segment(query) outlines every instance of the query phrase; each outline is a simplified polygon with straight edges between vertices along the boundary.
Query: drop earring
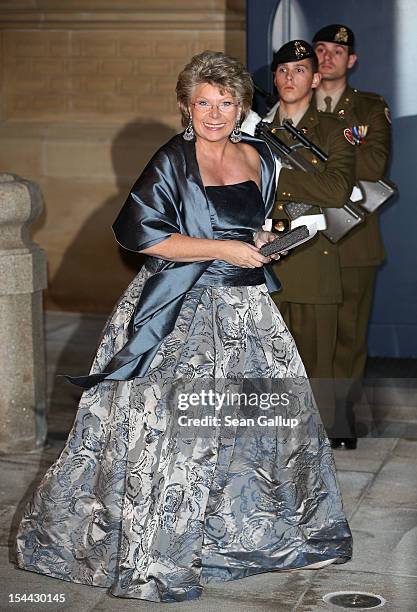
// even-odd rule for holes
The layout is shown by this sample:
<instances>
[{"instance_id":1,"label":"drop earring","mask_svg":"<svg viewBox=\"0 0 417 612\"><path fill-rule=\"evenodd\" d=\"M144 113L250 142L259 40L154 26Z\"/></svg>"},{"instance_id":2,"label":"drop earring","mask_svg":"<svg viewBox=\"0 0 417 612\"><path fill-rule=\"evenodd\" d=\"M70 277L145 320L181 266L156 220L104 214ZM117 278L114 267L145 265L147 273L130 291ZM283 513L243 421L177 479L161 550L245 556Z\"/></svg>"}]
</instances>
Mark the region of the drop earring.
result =
<instances>
[{"instance_id":1,"label":"drop earring","mask_svg":"<svg viewBox=\"0 0 417 612\"><path fill-rule=\"evenodd\" d=\"M242 139L242 134L240 124L240 120L238 119L235 124L235 126L230 136L230 141L233 143L237 143L241 141Z\"/></svg>"},{"instance_id":2,"label":"drop earring","mask_svg":"<svg viewBox=\"0 0 417 612\"><path fill-rule=\"evenodd\" d=\"M184 140L189 141L193 140L194 138L194 132L191 115L189 117L189 122L183 134L183 136Z\"/></svg>"}]
</instances>

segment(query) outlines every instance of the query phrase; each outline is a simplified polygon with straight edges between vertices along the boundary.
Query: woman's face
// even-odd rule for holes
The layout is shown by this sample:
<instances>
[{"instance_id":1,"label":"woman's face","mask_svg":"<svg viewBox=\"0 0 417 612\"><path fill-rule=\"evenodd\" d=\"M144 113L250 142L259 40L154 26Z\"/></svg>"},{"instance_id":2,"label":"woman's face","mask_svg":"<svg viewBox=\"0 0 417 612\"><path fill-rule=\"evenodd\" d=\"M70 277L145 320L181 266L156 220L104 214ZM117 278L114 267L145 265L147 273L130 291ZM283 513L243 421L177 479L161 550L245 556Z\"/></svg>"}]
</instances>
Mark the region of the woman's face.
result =
<instances>
[{"instance_id":1,"label":"woman's face","mask_svg":"<svg viewBox=\"0 0 417 612\"><path fill-rule=\"evenodd\" d=\"M235 98L229 93L225 91L221 92L217 87L208 83L204 83L196 86L193 91L190 102L189 109L192 119L195 135L199 138L212 142L217 142L228 138L235 126L236 122L240 116L241 110L237 103Z\"/></svg>"}]
</instances>

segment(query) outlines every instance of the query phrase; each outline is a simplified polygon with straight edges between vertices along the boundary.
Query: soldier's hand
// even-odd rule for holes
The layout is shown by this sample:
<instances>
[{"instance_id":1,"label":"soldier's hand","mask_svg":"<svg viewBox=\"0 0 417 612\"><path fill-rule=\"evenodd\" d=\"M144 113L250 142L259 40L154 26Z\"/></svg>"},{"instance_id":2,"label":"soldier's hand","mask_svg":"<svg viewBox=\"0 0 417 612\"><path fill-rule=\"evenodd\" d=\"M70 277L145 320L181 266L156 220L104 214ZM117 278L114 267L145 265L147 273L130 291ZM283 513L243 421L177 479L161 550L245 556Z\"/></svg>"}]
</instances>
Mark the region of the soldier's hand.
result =
<instances>
[{"instance_id":1,"label":"soldier's hand","mask_svg":"<svg viewBox=\"0 0 417 612\"><path fill-rule=\"evenodd\" d=\"M264 245L274 241L277 236L272 232L263 230L259 230L255 236L255 246L260 249ZM287 251L282 253L276 253L269 256L271 260L276 260L280 259L280 254L287 254Z\"/></svg>"}]
</instances>

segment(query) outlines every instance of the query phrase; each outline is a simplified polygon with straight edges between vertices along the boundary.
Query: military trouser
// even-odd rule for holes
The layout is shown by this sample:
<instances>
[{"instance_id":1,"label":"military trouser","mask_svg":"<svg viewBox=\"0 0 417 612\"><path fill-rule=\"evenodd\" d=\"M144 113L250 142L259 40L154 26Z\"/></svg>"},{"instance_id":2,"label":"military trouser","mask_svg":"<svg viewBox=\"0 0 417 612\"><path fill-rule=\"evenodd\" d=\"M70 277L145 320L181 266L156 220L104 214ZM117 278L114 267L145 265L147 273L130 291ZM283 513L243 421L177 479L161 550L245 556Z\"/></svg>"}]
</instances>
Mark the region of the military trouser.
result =
<instances>
[{"instance_id":1,"label":"military trouser","mask_svg":"<svg viewBox=\"0 0 417 612\"><path fill-rule=\"evenodd\" d=\"M341 268L341 275L343 291L343 303L338 306L337 340L335 353L334 376L339 382L337 386L337 404L336 409L339 414L344 410L345 422L349 423L351 434L356 437L360 434L364 434L366 430L361 430L361 417L356 406L356 420L354 408L362 394L362 380L364 375L368 353L367 342L368 325L372 305L376 270L375 266L351 267ZM333 437L351 437L347 434Z\"/></svg>"},{"instance_id":2,"label":"military trouser","mask_svg":"<svg viewBox=\"0 0 417 612\"><path fill-rule=\"evenodd\" d=\"M355 380L361 380L364 374L367 356L367 337L368 325L372 302L376 269L373 265L365 267L351 267L341 268L341 275L343 291L343 303L338 306L337 341L336 347L334 373L336 378L347 378Z\"/></svg>"},{"instance_id":3,"label":"military trouser","mask_svg":"<svg viewBox=\"0 0 417 612\"><path fill-rule=\"evenodd\" d=\"M293 336L313 387L321 417L330 437L348 438L356 435L353 407L361 394L361 380L363 376L367 357L367 328L372 301L375 272L375 267L361 267L357 268L342 268L341 272L344 300L342 304L311 304L284 302L279 303L279 292L273 295L288 328Z\"/></svg>"},{"instance_id":4,"label":"military trouser","mask_svg":"<svg viewBox=\"0 0 417 612\"><path fill-rule=\"evenodd\" d=\"M336 409L336 396L334 388L334 357L336 348L337 330L337 314L338 308L337 304L311 304L284 302L279 303L279 293L273 295L285 322L294 339L312 385L313 390L321 418L329 436L335 427Z\"/></svg>"}]
</instances>

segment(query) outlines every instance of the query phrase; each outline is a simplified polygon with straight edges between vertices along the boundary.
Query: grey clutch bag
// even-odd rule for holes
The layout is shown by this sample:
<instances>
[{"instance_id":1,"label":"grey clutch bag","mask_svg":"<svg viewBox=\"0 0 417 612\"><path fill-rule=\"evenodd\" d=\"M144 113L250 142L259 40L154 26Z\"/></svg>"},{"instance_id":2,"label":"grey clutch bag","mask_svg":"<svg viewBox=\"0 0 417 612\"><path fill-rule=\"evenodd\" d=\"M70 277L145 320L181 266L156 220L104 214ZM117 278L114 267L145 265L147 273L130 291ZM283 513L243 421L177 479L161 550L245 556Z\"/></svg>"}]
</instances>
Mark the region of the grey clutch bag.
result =
<instances>
[{"instance_id":1,"label":"grey clutch bag","mask_svg":"<svg viewBox=\"0 0 417 612\"><path fill-rule=\"evenodd\" d=\"M302 225L281 236L278 236L274 241L264 245L260 249L260 253L265 256L269 256L282 251L291 249L304 243L315 235L316 231L312 232L304 225Z\"/></svg>"}]
</instances>

